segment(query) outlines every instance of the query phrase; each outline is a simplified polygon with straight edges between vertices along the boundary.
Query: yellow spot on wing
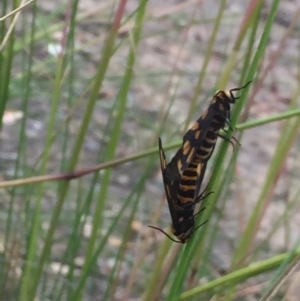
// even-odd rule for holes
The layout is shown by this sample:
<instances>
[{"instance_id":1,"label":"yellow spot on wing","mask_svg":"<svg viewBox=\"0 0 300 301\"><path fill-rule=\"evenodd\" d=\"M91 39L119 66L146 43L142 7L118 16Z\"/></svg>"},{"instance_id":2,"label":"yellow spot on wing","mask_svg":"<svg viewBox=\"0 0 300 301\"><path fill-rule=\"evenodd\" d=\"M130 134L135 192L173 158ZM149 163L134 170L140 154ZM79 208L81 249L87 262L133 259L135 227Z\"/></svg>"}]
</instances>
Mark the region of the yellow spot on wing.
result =
<instances>
[{"instance_id":1,"label":"yellow spot on wing","mask_svg":"<svg viewBox=\"0 0 300 301\"><path fill-rule=\"evenodd\" d=\"M196 186L194 185L180 185L180 187L183 191L194 190L196 189Z\"/></svg>"},{"instance_id":2,"label":"yellow spot on wing","mask_svg":"<svg viewBox=\"0 0 300 301\"><path fill-rule=\"evenodd\" d=\"M189 153L190 149L190 142L188 141L186 141L183 146L183 154L186 155Z\"/></svg>"},{"instance_id":3,"label":"yellow spot on wing","mask_svg":"<svg viewBox=\"0 0 300 301\"><path fill-rule=\"evenodd\" d=\"M192 149L189 154L187 158L187 162L191 162L193 157L195 153L195 148L192 148Z\"/></svg>"},{"instance_id":4,"label":"yellow spot on wing","mask_svg":"<svg viewBox=\"0 0 300 301\"><path fill-rule=\"evenodd\" d=\"M161 152L160 150L161 164L164 170L166 167L166 162L163 156L162 150Z\"/></svg>"},{"instance_id":5,"label":"yellow spot on wing","mask_svg":"<svg viewBox=\"0 0 300 301\"><path fill-rule=\"evenodd\" d=\"M177 167L180 172L182 168L182 165L181 160L178 160L177 163Z\"/></svg>"},{"instance_id":6,"label":"yellow spot on wing","mask_svg":"<svg viewBox=\"0 0 300 301\"><path fill-rule=\"evenodd\" d=\"M201 120L205 119L208 113L208 110L207 110L202 114L201 119ZM210 101L213 102L213 101L214 100Z\"/></svg>"},{"instance_id":7,"label":"yellow spot on wing","mask_svg":"<svg viewBox=\"0 0 300 301\"><path fill-rule=\"evenodd\" d=\"M196 138L194 139L199 139L201 132L202 131L196 131L194 137Z\"/></svg>"},{"instance_id":8,"label":"yellow spot on wing","mask_svg":"<svg viewBox=\"0 0 300 301\"><path fill-rule=\"evenodd\" d=\"M195 122L191 128L190 130L194 131L198 129L199 127L199 126L198 122Z\"/></svg>"},{"instance_id":9,"label":"yellow spot on wing","mask_svg":"<svg viewBox=\"0 0 300 301\"><path fill-rule=\"evenodd\" d=\"M197 172L199 176L201 172L201 170L203 165L202 164L198 164L197 168Z\"/></svg>"}]
</instances>

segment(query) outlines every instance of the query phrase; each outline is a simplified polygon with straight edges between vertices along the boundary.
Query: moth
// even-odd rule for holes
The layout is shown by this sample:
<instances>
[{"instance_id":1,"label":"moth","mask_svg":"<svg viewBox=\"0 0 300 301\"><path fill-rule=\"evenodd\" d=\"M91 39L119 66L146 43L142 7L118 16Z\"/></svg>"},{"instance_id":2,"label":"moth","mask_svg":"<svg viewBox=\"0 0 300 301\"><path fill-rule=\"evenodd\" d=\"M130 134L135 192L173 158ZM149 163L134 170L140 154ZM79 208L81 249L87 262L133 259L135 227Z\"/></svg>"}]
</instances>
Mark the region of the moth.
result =
<instances>
[{"instance_id":1,"label":"moth","mask_svg":"<svg viewBox=\"0 0 300 301\"><path fill-rule=\"evenodd\" d=\"M207 163L213 153L216 143L218 137L220 137L231 142L228 138L218 133L220 130L225 128L227 124L230 128L230 112L231 108L230 105L235 103L235 102L239 97L234 96L233 92L240 91L251 83L251 81L239 88L235 88L228 91L218 91L211 100L208 108L187 132L183 138L181 159L177 161L177 165L180 172L185 170L192 160Z\"/></svg>"},{"instance_id":2,"label":"moth","mask_svg":"<svg viewBox=\"0 0 300 301\"><path fill-rule=\"evenodd\" d=\"M167 200L172 222L171 229L172 234L178 238L176 241L161 229L156 227L150 226L149 227L156 229L162 232L175 242L186 243L195 230L201 226L195 227L195 205L205 198L208 194L204 195L204 192L199 195L200 188L202 183L206 167L206 164L198 163L192 161L184 171L185 172L180 173L177 167L177 160L180 160L181 154L180 149L167 165L165 153L163 149L160 137L158 140L159 152L163 181Z\"/></svg>"},{"instance_id":3,"label":"moth","mask_svg":"<svg viewBox=\"0 0 300 301\"><path fill-rule=\"evenodd\" d=\"M225 128L227 124L230 128L230 105L235 103L238 98L234 96L233 92L240 91L252 82L249 82L240 88L235 88L228 91L218 91L211 100L208 108L195 123L186 133L183 137L183 143L175 155L167 165L166 158L162 145L161 138L158 139L160 161L163 181L172 222L171 227L171 233L179 239L175 240L162 230L160 228L149 226L162 232L172 240L176 242L186 243L196 229L202 225L195 227L195 205L208 196L211 192L204 195L205 190L199 195L206 168L207 163L213 153L218 136L231 142L228 138L219 134L220 130Z\"/></svg>"}]
</instances>

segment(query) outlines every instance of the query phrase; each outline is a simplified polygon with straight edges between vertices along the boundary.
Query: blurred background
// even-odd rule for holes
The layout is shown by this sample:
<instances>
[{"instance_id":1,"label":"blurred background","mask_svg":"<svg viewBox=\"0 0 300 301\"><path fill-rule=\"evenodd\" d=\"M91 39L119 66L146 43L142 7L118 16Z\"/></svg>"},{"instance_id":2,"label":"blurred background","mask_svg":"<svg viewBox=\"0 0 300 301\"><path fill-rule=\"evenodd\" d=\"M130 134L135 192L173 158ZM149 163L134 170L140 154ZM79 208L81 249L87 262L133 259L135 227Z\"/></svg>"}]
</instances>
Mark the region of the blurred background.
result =
<instances>
[{"instance_id":1,"label":"blurred background","mask_svg":"<svg viewBox=\"0 0 300 301\"><path fill-rule=\"evenodd\" d=\"M0 138L1 195L0 202L0 300L256 300L297 300L300 275L296 265L299 252L299 127L300 123L299 86L300 7L298 2L293 0L261 1L154 0L110 1L106 0L14 1L3 0L0 4L1 13L0 26L0 111L2 120ZM169 161L180 146L184 133L206 109L217 90L227 90L243 86L251 79L251 85L240 93L232 112L234 136L241 144L233 147L221 138L208 165L202 191L209 183L208 190L215 192L205 200L203 213L197 215L197 225L207 219L206 225L197 230L187 245L173 243L160 232L146 227L152 225L168 231L171 220L165 197L156 139L161 136Z\"/></svg>"}]
</instances>

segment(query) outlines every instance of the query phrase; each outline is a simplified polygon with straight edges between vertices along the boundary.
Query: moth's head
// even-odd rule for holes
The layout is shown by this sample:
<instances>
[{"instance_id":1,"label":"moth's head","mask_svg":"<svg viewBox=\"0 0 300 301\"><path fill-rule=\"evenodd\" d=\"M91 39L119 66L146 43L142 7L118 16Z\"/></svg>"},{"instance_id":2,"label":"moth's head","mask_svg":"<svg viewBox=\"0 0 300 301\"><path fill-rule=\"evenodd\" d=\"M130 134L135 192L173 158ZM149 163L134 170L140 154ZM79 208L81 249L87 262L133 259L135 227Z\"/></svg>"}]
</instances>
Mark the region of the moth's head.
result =
<instances>
[{"instance_id":1,"label":"moth's head","mask_svg":"<svg viewBox=\"0 0 300 301\"><path fill-rule=\"evenodd\" d=\"M214 102L218 103L227 104L231 104L235 103L235 102L237 98L235 97L234 96L230 90L222 91L224 90L217 92L214 97Z\"/></svg>"},{"instance_id":2,"label":"moth's head","mask_svg":"<svg viewBox=\"0 0 300 301\"><path fill-rule=\"evenodd\" d=\"M233 93L234 92L238 92L245 88L246 87L252 82L250 80L248 83L243 86L239 88L234 88L230 90L220 91L218 91L215 95L213 99L213 102L217 102L225 104L231 104L235 103L236 100L240 98L239 97L235 97Z\"/></svg>"}]
</instances>

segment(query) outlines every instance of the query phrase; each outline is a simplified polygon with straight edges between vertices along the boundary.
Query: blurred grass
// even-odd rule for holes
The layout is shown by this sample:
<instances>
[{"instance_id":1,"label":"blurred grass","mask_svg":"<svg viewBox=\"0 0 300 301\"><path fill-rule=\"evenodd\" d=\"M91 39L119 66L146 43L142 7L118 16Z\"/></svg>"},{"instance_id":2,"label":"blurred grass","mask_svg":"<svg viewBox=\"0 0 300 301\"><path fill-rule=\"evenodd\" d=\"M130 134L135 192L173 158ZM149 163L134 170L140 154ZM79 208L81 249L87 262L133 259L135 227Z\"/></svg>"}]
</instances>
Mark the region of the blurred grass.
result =
<instances>
[{"instance_id":1,"label":"blurred grass","mask_svg":"<svg viewBox=\"0 0 300 301\"><path fill-rule=\"evenodd\" d=\"M227 1L220 1L218 9L209 10L209 4L192 1L158 7L145 0L129 5L126 0L101 2L90 7L86 1L64 1L50 9L43 1L31 3L27 8L1 19L0 34L3 48L0 53L0 112L2 122L10 110L23 112L22 120L9 125L1 124L2 191L0 267L0 300L129 300L136 298L143 300L212 299L233 300L240 296L247 300L240 291L254 284L247 280L255 276L261 300L266 300L273 294L283 294L278 288L299 257L299 242L292 234L292 226L287 228L286 250L272 250L272 242L277 231L286 225L297 210L298 197L293 187L288 187L281 218L274 223L261 244L256 242L263 227L262 223L272 205L279 179L287 173L287 160L295 158L300 112L298 108L299 85L294 75L294 88L285 90L285 98L291 100L285 111L276 112L275 93L264 92L270 85L270 78L276 77L276 61L285 56L284 46L297 23L299 11L294 11L293 22L285 28L274 59L264 69L270 50L270 42L275 30L279 0L273 1L270 7L263 6L263 1L250 1L243 14L229 11ZM204 111L215 90L241 86L253 79L252 84L242 91L240 99L234 106L231 123L238 130L240 143L248 130L281 121L278 141L265 164L268 171L257 191L258 199L251 199L251 187L242 200L235 196L234 202L251 202L243 224L237 219L241 236L234 238L226 272L212 271L215 264L211 255L220 247L220 237L233 241L227 233L226 207L233 195L230 185L238 180L236 169L241 168L243 152L250 154L258 149L235 147L233 153L226 141L221 141L209 163L209 191L215 191L203 203L205 213L197 215L197 225L208 219L185 246L177 245L145 226L151 224L166 227L170 221L165 201L161 204L163 185L158 171L157 136L162 136L169 158L180 144L182 135L192 120ZM1 6L1 17L18 8L22 3L4 0ZM271 114L255 114L250 109L264 102L275 108ZM297 181L299 175L295 169L289 181ZM278 85L288 85L283 79L278 79ZM243 109L242 122L238 123ZM267 18L262 17L267 8ZM226 135L232 136L230 128Z\"/></svg>"}]
</instances>

